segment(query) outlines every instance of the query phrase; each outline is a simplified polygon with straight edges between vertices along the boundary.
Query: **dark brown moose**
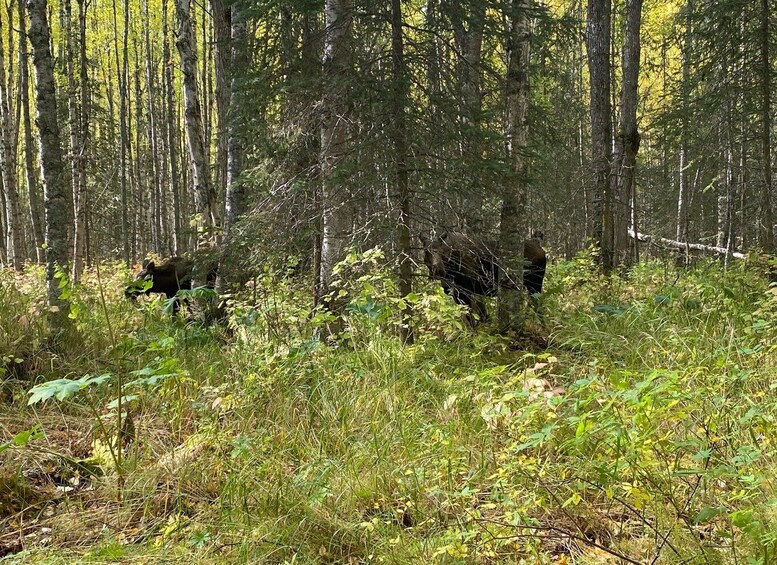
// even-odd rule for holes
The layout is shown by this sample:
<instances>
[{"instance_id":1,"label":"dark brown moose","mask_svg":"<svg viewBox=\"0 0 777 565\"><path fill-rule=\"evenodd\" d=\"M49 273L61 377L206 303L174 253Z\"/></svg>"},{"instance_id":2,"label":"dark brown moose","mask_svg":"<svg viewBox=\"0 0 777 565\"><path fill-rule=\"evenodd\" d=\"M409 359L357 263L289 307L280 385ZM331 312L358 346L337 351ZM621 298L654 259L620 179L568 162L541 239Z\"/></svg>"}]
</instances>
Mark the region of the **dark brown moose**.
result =
<instances>
[{"instance_id":1,"label":"dark brown moose","mask_svg":"<svg viewBox=\"0 0 777 565\"><path fill-rule=\"evenodd\" d=\"M500 286L515 287L514 283L503 279L496 252L498 246L489 244L468 235L454 232L445 234L431 241L421 234L421 239L424 249L424 262L429 270L430 277L440 280L444 289L457 303L468 306L473 314L482 320L486 320L486 308L479 296L495 296ZM524 257L525 261L523 283L530 295L541 293L546 265L546 254L541 244L542 233L524 242Z\"/></svg>"},{"instance_id":2,"label":"dark brown moose","mask_svg":"<svg viewBox=\"0 0 777 565\"><path fill-rule=\"evenodd\" d=\"M167 298L171 298L181 289L189 290L192 286L192 274L193 264L191 260L180 257L171 257L158 265L152 260L144 260L141 271L136 275L135 281L125 288L125 297L134 298L142 294L149 294L153 293L162 294ZM152 282L151 286L143 290L142 282L148 279Z\"/></svg>"},{"instance_id":3,"label":"dark brown moose","mask_svg":"<svg viewBox=\"0 0 777 565\"><path fill-rule=\"evenodd\" d=\"M179 290L190 290L192 286L192 277L195 263L190 259L179 257L171 257L157 265L153 260L144 260L142 270L137 274L135 280L125 288L125 297L134 298L142 294L162 294L167 298L174 297ZM215 282L216 268L209 269L206 283L209 288L213 288ZM143 283L146 279L151 281L151 286L145 289ZM177 302L174 306L174 312L179 308Z\"/></svg>"}]
</instances>

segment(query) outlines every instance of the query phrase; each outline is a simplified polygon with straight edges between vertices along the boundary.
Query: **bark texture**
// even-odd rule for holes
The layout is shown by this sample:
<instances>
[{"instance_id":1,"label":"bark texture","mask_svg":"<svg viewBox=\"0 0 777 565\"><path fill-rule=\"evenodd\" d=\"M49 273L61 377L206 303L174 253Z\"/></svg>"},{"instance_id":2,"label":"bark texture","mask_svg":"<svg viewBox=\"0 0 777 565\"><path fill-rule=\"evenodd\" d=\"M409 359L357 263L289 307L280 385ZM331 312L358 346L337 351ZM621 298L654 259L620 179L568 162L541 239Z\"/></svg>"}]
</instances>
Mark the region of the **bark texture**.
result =
<instances>
[{"instance_id":1,"label":"bark texture","mask_svg":"<svg viewBox=\"0 0 777 565\"><path fill-rule=\"evenodd\" d=\"M351 33L352 17L350 0L327 0L325 9L326 19L323 71L324 75L324 93L322 103L320 163L322 182L323 229L321 251L321 272L320 291L322 296L330 291L334 266L343 259L352 234L351 197L341 174L344 160L348 150L347 136L349 107L348 94L348 85L351 72Z\"/></svg>"},{"instance_id":2,"label":"bark texture","mask_svg":"<svg viewBox=\"0 0 777 565\"><path fill-rule=\"evenodd\" d=\"M593 195L592 234L601 254L600 260L603 272L609 273L613 266L614 229L610 173L612 133L611 118L610 85L611 78L610 67L611 0L589 0L587 14L586 41L590 82L590 106L592 158Z\"/></svg>"},{"instance_id":3,"label":"bark texture","mask_svg":"<svg viewBox=\"0 0 777 565\"><path fill-rule=\"evenodd\" d=\"M530 12L532 5L531 0L511 0L509 19L509 34L507 40L507 77L506 82L507 112L506 121L507 157L511 172L509 185L504 188L501 210L500 227L500 253L504 271L509 280L520 281L523 276L523 248L527 194L527 176L528 168L527 155L529 128L528 115L530 96L529 70L530 60L531 21ZM513 288L501 291L498 314L500 325L504 328L514 325L519 313L521 293L515 288L517 284Z\"/></svg>"},{"instance_id":4,"label":"bark texture","mask_svg":"<svg viewBox=\"0 0 777 565\"><path fill-rule=\"evenodd\" d=\"M52 325L55 331L64 329L68 318L66 303L61 297L61 293L55 274L57 266L66 271L68 260L68 230L72 207L67 195L65 168L63 164L60 133L57 117L57 103L55 89L53 60L50 49L50 32L47 17L47 0L28 0L27 7L30 19L29 37L33 50L33 60L36 76L36 117L38 126L46 221L45 239L46 247L48 295Z\"/></svg>"}]
</instances>

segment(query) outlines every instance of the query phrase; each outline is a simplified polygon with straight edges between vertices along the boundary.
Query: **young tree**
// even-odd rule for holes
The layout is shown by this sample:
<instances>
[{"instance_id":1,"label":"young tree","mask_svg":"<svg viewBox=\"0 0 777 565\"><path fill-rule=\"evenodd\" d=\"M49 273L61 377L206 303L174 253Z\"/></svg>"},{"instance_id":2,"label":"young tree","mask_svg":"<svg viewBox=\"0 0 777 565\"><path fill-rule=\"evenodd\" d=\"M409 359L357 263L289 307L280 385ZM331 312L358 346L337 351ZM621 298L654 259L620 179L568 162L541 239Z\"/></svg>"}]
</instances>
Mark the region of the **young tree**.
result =
<instances>
[{"instance_id":1,"label":"young tree","mask_svg":"<svg viewBox=\"0 0 777 565\"><path fill-rule=\"evenodd\" d=\"M688 207L689 197L688 174L689 164L690 94L691 84L690 69L692 57L693 36L692 27L693 0L688 0L685 8L686 12L685 31L682 53L681 98L682 99L681 118L680 145L679 151L680 155L679 172L676 239L684 242L688 240Z\"/></svg>"},{"instance_id":2,"label":"young tree","mask_svg":"<svg viewBox=\"0 0 777 565\"><path fill-rule=\"evenodd\" d=\"M85 215L86 183L84 134L83 129L88 124L83 122L83 115L82 108L85 101L81 100L79 105L78 93L83 91L83 84L76 80L75 69L75 48L73 44L72 13L70 0L65 0L63 4L64 9L65 27L64 31L65 43L68 107L68 123L70 142L70 175L72 186L74 216L72 277L74 282L78 282L84 265L86 248L85 244L86 232ZM79 21L85 25L85 15L83 19L79 16ZM83 11L83 1L79 5ZM83 66L83 60L78 62Z\"/></svg>"},{"instance_id":3,"label":"young tree","mask_svg":"<svg viewBox=\"0 0 777 565\"><path fill-rule=\"evenodd\" d=\"M409 88L404 52L404 43L402 29L402 13L400 0L391 0L392 61L393 147L395 160L394 187L399 211L396 236L399 258L399 290L402 297L407 297L412 291L412 246L410 226L411 194L409 185L406 110ZM400 336L404 343L412 344L414 339L413 331L410 322L410 306L405 304Z\"/></svg>"}]
</instances>

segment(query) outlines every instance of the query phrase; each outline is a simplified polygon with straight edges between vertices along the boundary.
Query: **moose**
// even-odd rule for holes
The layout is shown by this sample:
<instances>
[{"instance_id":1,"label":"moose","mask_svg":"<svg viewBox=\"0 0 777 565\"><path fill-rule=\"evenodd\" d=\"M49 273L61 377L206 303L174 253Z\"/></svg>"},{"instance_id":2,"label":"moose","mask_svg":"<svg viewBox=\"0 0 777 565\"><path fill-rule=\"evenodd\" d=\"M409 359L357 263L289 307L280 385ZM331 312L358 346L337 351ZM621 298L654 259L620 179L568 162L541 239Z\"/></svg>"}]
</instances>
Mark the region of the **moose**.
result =
<instances>
[{"instance_id":1,"label":"moose","mask_svg":"<svg viewBox=\"0 0 777 565\"><path fill-rule=\"evenodd\" d=\"M187 258L174 256L167 259L157 265L153 260L144 260L141 271L136 275L135 280L125 288L125 296L133 299L142 294L162 294L167 298L174 297L179 290L190 290L192 286L192 279L195 266L194 261ZM206 285L209 289L214 287L217 270L216 266L212 266L207 273ZM143 281L151 280L151 286L144 289ZM178 308L178 304L174 303L174 313Z\"/></svg>"},{"instance_id":2,"label":"moose","mask_svg":"<svg viewBox=\"0 0 777 565\"><path fill-rule=\"evenodd\" d=\"M515 287L514 282L503 279L496 252L497 247L462 233L453 232L445 234L433 240L421 235L421 240L424 250L424 262L428 268L430 277L440 280L445 291L458 303L469 307L472 313L482 320L486 319L485 306L479 296L491 297L497 294L499 287ZM523 285L531 296L541 293L547 261L546 253L541 244L542 234L538 232L530 239L524 241L524 260Z\"/></svg>"}]
</instances>

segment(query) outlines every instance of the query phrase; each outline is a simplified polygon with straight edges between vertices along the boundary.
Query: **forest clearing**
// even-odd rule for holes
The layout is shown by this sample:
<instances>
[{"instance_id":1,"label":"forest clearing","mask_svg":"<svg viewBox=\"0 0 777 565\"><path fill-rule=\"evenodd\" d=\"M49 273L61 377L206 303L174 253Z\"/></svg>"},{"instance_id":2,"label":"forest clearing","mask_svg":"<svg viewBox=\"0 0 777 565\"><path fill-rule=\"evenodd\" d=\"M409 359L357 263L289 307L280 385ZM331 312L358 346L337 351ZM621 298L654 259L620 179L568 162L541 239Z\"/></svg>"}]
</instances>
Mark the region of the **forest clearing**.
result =
<instances>
[{"instance_id":1,"label":"forest clearing","mask_svg":"<svg viewBox=\"0 0 777 565\"><path fill-rule=\"evenodd\" d=\"M777 274L774 166L774 0L75 0L5 0L0 18L0 563L559 564L777 564L776 438L777 426Z\"/></svg>"}]
</instances>

